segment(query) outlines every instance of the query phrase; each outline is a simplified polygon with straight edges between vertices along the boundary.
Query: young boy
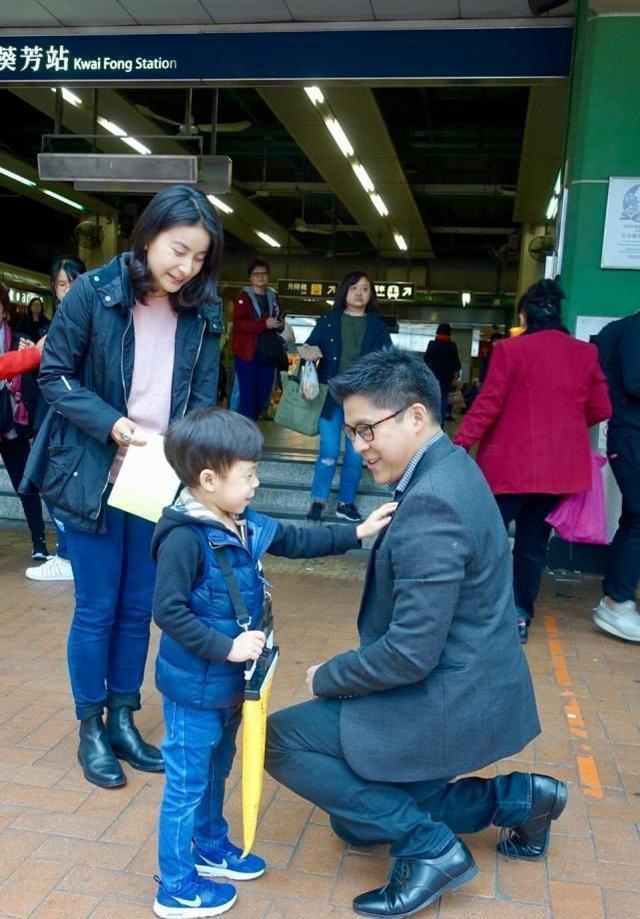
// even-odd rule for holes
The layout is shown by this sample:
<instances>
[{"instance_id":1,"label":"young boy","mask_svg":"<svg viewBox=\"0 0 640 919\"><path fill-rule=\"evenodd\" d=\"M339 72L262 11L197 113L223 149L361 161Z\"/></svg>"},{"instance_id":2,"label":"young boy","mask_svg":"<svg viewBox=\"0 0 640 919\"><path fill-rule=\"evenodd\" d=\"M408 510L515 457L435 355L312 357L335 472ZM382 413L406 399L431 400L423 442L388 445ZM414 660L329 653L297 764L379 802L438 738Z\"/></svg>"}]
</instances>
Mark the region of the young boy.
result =
<instances>
[{"instance_id":1,"label":"young boy","mask_svg":"<svg viewBox=\"0 0 640 919\"><path fill-rule=\"evenodd\" d=\"M154 536L152 550L158 566L153 606L153 618L163 633L156 665L156 684L163 697L166 736L162 748L167 775L159 828L159 888L153 911L160 917L209 917L227 911L237 899L233 885L212 883L209 878L252 880L265 872L265 861L254 853L241 858L241 849L229 841L223 811L225 781L232 767L244 689L244 663L259 658L265 643L265 634L257 629L265 599L265 585L260 558L265 552L291 558L308 558L343 553L386 527L396 504L385 504L360 525L337 525L308 529L289 526L248 509L259 483L256 470L263 444L262 434L252 421L222 408L196 409L169 429L164 447L167 458L185 486L173 506L165 509ZM251 619L247 631L238 623L216 552L222 546Z\"/></svg>"}]
</instances>

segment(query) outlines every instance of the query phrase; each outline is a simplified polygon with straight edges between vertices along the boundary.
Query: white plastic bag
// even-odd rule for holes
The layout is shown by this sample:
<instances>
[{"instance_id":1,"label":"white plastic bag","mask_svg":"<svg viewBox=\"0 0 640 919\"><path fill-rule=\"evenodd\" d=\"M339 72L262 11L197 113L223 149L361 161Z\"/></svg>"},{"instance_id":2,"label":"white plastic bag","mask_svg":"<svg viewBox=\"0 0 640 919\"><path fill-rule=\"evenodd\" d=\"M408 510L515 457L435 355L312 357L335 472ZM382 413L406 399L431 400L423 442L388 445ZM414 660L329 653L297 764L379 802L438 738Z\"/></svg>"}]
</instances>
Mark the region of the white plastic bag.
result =
<instances>
[{"instance_id":1,"label":"white plastic bag","mask_svg":"<svg viewBox=\"0 0 640 919\"><path fill-rule=\"evenodd\" d=\"M304 399L308 401L314 401L318 396L320 391L319 386L319 382L316 368L314 363L306 360L302 368L301 385L301 394Z\"/></svg>"}]
</instances>

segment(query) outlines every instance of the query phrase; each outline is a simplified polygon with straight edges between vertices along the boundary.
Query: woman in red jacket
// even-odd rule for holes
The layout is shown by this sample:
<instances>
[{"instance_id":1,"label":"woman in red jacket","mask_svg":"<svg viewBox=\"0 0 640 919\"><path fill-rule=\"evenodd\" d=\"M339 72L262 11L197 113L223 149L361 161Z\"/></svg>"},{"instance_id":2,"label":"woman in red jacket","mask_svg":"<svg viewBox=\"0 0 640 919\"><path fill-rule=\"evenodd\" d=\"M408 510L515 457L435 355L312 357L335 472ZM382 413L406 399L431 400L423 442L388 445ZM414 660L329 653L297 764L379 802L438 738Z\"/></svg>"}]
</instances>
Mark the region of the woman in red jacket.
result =
<instances>
[{"instance_id":1,"label":"woman in red jacket","mask_svg":"<svg viewBox=\"0 0 640 919\"><path fill-rule=\"evenodd\" d=\"M562 496L591 489L591 457L588 427L611 417L611 404L595 346L573 339L562 324L559 309L564 295L556 282L544 279L531 287L519 301L520 321L525 330L521 336L496 343L485 383L464 420L454 442L468 449L479 440L477 461L494 493L506 527L515 519L514 570L514 592L521 642L526 642L546 556L550 528L545 519Z\"/></svg>"}]
</instances>

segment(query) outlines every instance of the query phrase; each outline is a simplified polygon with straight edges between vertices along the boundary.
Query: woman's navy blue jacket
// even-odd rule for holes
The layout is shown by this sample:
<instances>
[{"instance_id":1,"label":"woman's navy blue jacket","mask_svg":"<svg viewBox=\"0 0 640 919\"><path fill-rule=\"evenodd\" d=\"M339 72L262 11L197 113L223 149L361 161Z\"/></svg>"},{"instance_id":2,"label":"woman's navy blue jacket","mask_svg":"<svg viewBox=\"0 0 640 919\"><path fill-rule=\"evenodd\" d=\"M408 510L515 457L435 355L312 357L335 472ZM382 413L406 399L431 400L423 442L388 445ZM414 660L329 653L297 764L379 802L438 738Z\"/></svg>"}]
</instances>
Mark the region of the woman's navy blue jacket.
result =
<instances>
[{"instance_id":1,"label":"woman's navy blue jacket","mask_svg":"<svg viewBox=\"0 0 640 919\"><path fill-rule=\"evenodd\" d=\"M306 343L307 345L316 346L322 351L323 356L318 365L318 374L319 382L326 383L338 374L342 350L341 321L343 313L340 309L335 308L319 318ZM392 342L388 329L378 315L374 313L366 313L366 326L360 356L391 346ZM328 393L323 410L323 417L328 417L336 403Z\"/></svg>"},{"instance_id":2,"label":"woman's navy blue jacket","mask_svg":"<svg viewBox=\"0 0 640 919\"><path fill-rule=\"evenodd\" d=\"M21 490L38 489L55 508L63 522L86 532L104 532L104 496L117 446L110 436L113 425L120 417L127 416L127 399L131 389L135 349L132 309L135 301L128 270L129 252L115 258L106 265L78 277L56 312L47 336L39 377L41 392L51 408L32 448ZM219 301L199 309L181 311L177 325L171 395L170 420L181 417L190 409L214 404L217 388L220 334L223 330Z\"/></svg>"},{"instance_id":3,"label":"woman's navy blue jacket","mask_svg":"<svg viewBox=\"0 0 640 919\"><path fill-rule=\"evenodd\" d=\"M242 633L213 547L224 547L246 607L251 617L251 629L258 628L265 595L265 584L260 558L265 553L292 558L307 558L342 553L359 545L355 526L338 524L314 528L287 526L270 517L248 510L246 516L248 538L246 548L234 533L213 519L200 520L175 507L165 509L156 529L152 543L152 554L158 565L153 604L153 619L163 632L156 664L156 686L163 695L178 704L194 708L228 708L242 702L244 685L244 664L226 661L234 639ZM299 597L288 599L298 604Z\"/></svg>"}]
</instances>

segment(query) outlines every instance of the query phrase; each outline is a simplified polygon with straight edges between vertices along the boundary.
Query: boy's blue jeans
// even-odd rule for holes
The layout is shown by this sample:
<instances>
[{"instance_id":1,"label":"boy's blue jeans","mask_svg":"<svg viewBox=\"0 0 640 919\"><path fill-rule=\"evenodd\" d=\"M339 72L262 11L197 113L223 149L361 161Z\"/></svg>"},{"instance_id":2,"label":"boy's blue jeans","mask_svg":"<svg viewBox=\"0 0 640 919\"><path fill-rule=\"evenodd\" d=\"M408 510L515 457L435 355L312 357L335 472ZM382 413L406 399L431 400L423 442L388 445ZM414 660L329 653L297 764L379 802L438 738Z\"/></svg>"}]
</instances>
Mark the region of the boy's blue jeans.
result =
<instances>
[{"instance_id":1,"label":"boy's blue jeans","mask_svg":"<svg viewBox=\"0 0 640 919\"><path fill-rule=\"evenodd\" d=\"M105 705L135 709L140 707L140 692L148 650L155 567L150 550L154 526L151 522L108 506L106 510L106 534L91 534L66 526L67 544L75 581L76 605L68 640L68 664L77 717L81 719L101 714Z\"/></svg>"},{"instance_id":2,"label":"boy's blue jeans","mask_svg":"<svg viewBox=\"0 0 640 919\"><path fill-rule=\"evenodd\" d=\"M311 492L311 501L320 501L326 503L330 492L340 450L344 419L344 412L340 406L334 405L329 416L320 418L319 426L320 440L319 456L316 462ZM354 504L362 471L362 458L355 450L349 438L345 437L345 451L340 481L338 503Z\"/></svg>"},{"instance_id":3,"label":"boy's blue jeans","mask_svg":"<svg viewBox=\"0 0 640 919\"><path fill-rule=\"evenodd\" d=\"M161 746L165 767L165 788L160 814L159 837L159 865L162 884L168 892L176 892L194 871L195 864L192 849L192 839L203 851L212 848L227 835L228 825L223 816L223 806L226 780L231 770L236 749L235 737L241 720L241 705L231 709L198 709L181 706L163 697L166 734Z\"/></svg>"}]
</instances>

